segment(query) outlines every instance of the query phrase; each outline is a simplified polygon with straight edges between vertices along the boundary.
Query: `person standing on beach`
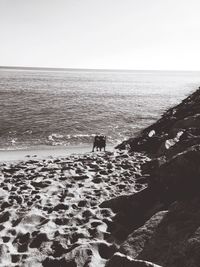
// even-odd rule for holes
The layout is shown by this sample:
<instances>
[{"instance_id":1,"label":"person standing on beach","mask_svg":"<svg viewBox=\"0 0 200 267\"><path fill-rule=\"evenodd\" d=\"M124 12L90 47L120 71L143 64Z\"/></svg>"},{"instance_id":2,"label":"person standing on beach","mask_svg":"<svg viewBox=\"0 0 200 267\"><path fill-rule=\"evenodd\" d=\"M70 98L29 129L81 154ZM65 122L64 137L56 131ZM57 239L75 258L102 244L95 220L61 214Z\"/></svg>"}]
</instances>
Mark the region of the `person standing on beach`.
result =
<instances>
[{"instance_id":1,"label":"person standing on beach","mask_svg":"<svg viewBox=\"0 0 200 267\"><path fill-rule=\"evenodd\" d=\"M102 148L104 148L104 152L105 152L106 144L106 136L102 135L100 137L100 145L99 143L100 150L100 152Z\"/></svg>"},{"instance_id":2,"label":"person standing on beach","mask_svg":"<svg viewBox=\"0 0 200 267\"><path fill-rule=\"evenodd\" d=\"M100 150L100 152L102 148L104 148L104 152L105 152L106 142L106 136L102 135L98 136L100 135L96 135L94 139L93 147L92 151L93 153L96 146L96 151Z\"/></svg>"},{"instance_id":3,"label":"person standing on beach","mask_svg":"<svg viewBox=\"0 0 200 267\"><path fill-rule=\"evenodd\" d=\"M97 152L99 147L98 146L100 140L100 136L98 135L97 134L94 138L93 147L92 151L93 153L96 146L96 148Z\"/></svg>"}]
</instances>

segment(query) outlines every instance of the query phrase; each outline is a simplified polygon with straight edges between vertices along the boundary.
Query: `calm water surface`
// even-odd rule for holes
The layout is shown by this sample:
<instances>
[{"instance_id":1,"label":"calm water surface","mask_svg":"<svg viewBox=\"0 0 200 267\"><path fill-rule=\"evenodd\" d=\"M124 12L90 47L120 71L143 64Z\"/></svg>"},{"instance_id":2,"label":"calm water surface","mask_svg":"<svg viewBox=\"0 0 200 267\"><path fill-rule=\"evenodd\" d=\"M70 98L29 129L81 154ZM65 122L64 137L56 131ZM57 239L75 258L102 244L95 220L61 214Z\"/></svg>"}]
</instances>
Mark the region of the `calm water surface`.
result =
<instances>
[{"instance_id":1,"label":"calm water surface","mask_svg":"<svg viewBox=\"0 0 200 267\"><path fill-rule=\"evenodd\" d=\"M177 72L143 71L106 71L84 70L64 70L60 71L38 70L0 69L0 149L17 149L45 145L73 145L88 144L92 142L95 133L103 133L107 135L109 143L116 144L125 139L136 134L140 130L157 120L165 110L177 103L200 86L200 72Z\"/></svg>"}]
</instances>

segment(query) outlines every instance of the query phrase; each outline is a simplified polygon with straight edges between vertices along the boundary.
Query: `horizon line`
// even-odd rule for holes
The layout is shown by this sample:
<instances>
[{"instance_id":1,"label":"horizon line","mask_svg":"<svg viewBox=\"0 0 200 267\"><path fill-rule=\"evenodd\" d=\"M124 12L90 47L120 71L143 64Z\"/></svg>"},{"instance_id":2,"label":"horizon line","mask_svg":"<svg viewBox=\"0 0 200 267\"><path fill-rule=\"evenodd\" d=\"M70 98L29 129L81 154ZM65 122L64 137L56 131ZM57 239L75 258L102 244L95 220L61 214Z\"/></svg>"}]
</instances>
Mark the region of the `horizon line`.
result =
<instances>
[{"instance_id":1,"label":"horizon line","mask_svg":"<svg viewBox=\"0 0 200 267\"><path fill-rule=\"evenodd\" d=\"M1 66L0 64L0 69L14 69L31 70L47 70L51 71L52 70L59 71L63 70L64 71L70 71L70 70L74 71L78 70L89 71L93 70L96 71L133 71L150 71L171 72L200 72L200 70L181 70L157 69L127 69L113 68L115 69L107 68L78 68L60 67L39 67L21 66Z\"/></svg>"}]
</instances>

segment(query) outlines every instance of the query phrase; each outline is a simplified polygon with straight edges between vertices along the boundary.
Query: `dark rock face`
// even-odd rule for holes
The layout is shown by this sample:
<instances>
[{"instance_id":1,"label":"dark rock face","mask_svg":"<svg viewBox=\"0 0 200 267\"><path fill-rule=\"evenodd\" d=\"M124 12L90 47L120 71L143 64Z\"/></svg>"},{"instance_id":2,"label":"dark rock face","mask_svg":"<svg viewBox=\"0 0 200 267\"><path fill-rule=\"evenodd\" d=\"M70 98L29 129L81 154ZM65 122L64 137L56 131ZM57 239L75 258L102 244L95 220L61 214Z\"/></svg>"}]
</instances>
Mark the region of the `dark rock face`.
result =
<instances>
[{"instance_id":1,"label":"dark rock face","mask_svg":"<svg viewBox=\"0 0 200 267\"><path fill-rule=\"evenodd\" d=\"M200 146L196 145L191 147L185 151L173 157L172 159L168 160L158 168L155 172L155 178L154 178L159 185L162 189L163 193L163 200L170 203L175 200L181 199L187 199L199 194L200 186L200 170L199 166L200 160Z\"/></svg>"},{"instance_id":2,"label":"dark rock face","mask_svg":"<svg viewBox=\"0 0 200 267\"><path fill-rule=\"evenodd\" d=\"M123 196L102 203L102 207L111 208L116 214L111 227L111 234L118 240L122 241L119 252L124 254L116 254L108 261L107 266L123 266L127 267L138 266L155 266L150 264L152 262L164 267L194 267L199 266L200 258L200 163L200 89L199 89L175 107L170 109L154 124L146 129L136 138L132 138L122 143L118 148L123 150L129 144L130 151L143 151L152 156L151 161L144 164L142 168L144 179L148 184L148 188L139 192L132 196ZM139 265L135 264L135 259L144 261Z\"/></svg>"},{"instance_id":3,"label":"dark rock face","mask_svg":"<svg viewBox=\"0 0 200 267\"><path fill-rule=\"evenodd\" d=\"M120 247L120 252L127 255L132 257L133 258L139 257L140 253L142 253L145 247L148 246L148 242L150 242L150 241L155 233L155 232L159 225L167 214L169 212L167 211L162 211L157 213L149 220L142 226L129 235L126 240Z\"/></svg>"},{"instance_id":4,"label":"dark rock face","mask_svg":"<svg viewBox=\"0 0 200 267\"><path fill-rule=\"evenodd\" d=\"M133 232L121 246L120 251L130 256L149 261L154 262L162 266L179 267L186 267L190 266L192 267L199 266L200 256L199 252L200 248L200 199L198 198L188 201L176 202L170 206L169 211L164 214L160 213L155 215L141 228Z\"/></svg>"},{"instance_id":5,"label":"dark rock face","mask_svg":"<svg viewBox=\"0 0 200 267\"><path fill-rule=\"evenodd\" d=\"M109 231L111 231L112 235L120 241L124 240L130 232L144 224L146 220L150 218L154 213L162 209L162 203L159 202L158 195L155 191L150 188L147 188L134 195L126 196L121 196L117 198L106 201L101 204L101 208L111 208L116 214L110 227Z\"/></svg>"}]
</instances>

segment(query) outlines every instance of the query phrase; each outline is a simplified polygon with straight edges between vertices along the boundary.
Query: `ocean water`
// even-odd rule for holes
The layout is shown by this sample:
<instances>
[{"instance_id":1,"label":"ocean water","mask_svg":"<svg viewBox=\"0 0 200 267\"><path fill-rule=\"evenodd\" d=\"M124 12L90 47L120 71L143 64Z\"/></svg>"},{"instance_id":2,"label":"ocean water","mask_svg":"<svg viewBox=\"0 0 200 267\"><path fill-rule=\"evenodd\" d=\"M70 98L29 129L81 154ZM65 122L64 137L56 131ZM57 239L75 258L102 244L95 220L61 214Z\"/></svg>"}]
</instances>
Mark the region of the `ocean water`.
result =
<instances>
[{"instance_id":1,"label":"ocean water","mask_svg":"<svg viewBox=\"0 0 200 267\"><path fill-rule=\"evenodd\" d=\"M200 86L200 72L141 71L121 71L71 70L21 69L10 69L0 68L0 149L15 149L30 148L43 145L54 146L62 145L67 146L85 144L91 144L96 133L102 133L106 135L108 143L115 145L123 140L135 135L144 128L157 120L165 110L177 103Z\"/></svg>"}]
</instances>

